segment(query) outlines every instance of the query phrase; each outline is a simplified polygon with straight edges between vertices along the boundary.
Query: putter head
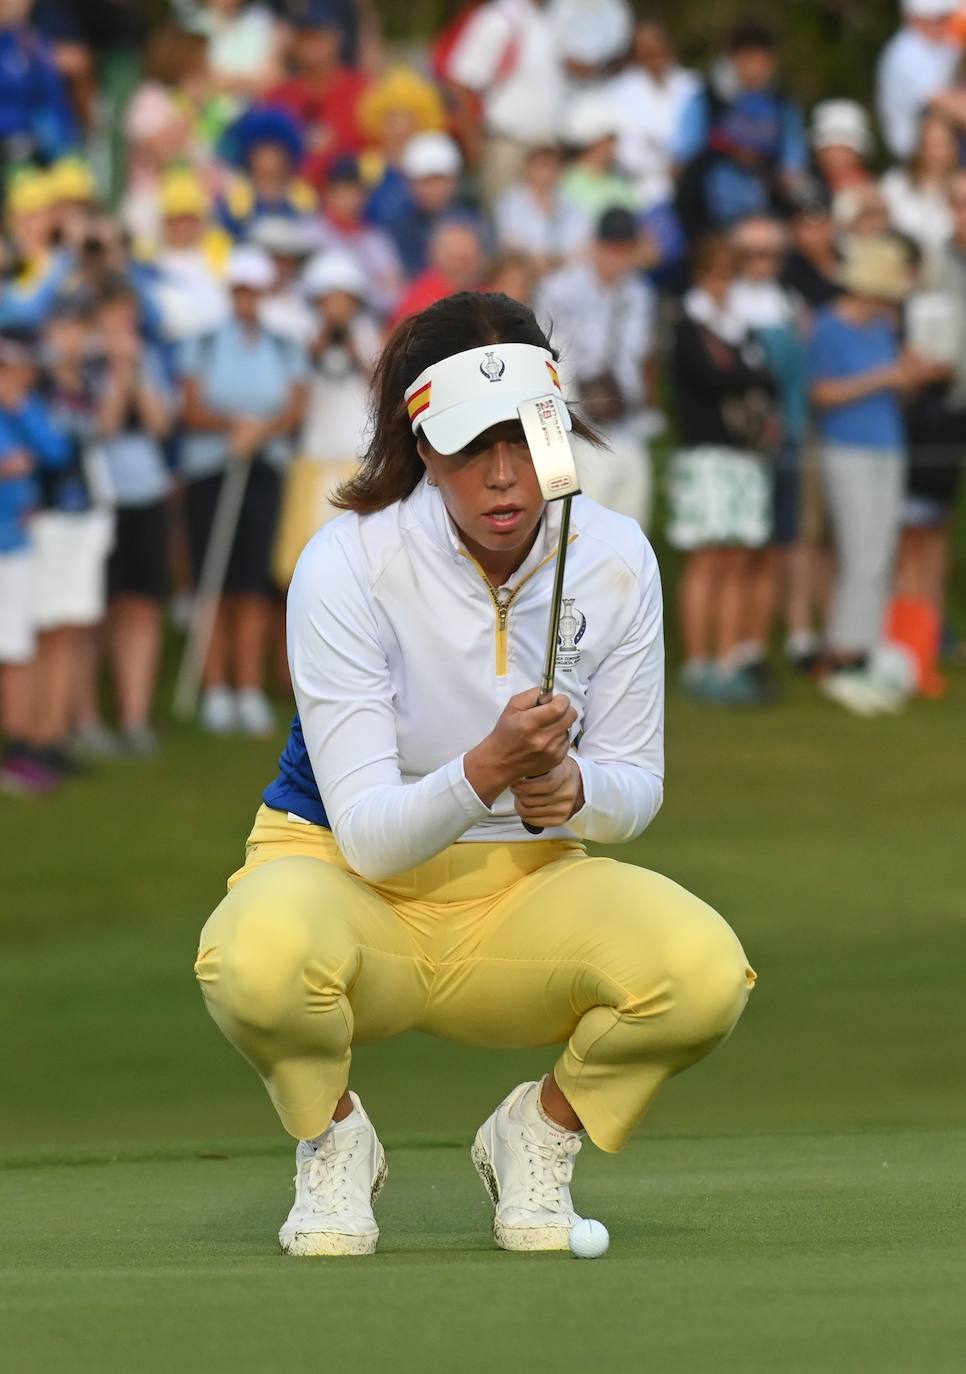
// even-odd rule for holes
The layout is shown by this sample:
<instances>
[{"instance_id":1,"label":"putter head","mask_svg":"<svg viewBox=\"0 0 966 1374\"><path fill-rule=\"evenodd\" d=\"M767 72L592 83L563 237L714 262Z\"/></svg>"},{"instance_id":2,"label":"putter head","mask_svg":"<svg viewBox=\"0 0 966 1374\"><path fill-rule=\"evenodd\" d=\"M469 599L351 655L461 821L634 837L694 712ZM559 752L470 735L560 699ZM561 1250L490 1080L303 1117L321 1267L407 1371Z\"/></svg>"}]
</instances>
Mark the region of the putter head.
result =
<instances>
[{"instance_id":1,"label":"putter head","mask_svg":"<svg viewBox=\"0 0 966 1374\"><path fill-rule=\"evenodd\" d=\"M557 396L551 394L522 402L517 408L543 497L547 502L578 494L580 490L579 480L568 435L560 416L560 401Z\"/></svg>"}]
</instances>

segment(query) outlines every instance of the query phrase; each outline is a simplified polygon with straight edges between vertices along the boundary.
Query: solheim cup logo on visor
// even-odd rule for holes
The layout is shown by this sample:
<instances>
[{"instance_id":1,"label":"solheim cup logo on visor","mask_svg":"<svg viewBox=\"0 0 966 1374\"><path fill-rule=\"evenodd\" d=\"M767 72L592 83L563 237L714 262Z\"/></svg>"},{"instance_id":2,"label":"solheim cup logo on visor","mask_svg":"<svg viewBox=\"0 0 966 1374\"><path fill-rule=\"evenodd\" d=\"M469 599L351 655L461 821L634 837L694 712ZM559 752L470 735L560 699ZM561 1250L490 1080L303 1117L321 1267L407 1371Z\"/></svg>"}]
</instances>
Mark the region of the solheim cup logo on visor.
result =
<instances>
[{"instance_id":1,"label":"solheim cup logo on visor","mask_svg":"<svg viewBox=\"0 0 966 1374\"><path fill-rule=\"evenodd\" d=\"M557 668L563 671L572 671L580 660L581 652L577 646L584 635L586 628L586 616L574 607L575 598L563 598L558 630Z\"/></svg>"},{"instance_id":2,"label":"solheim cup logo on visor","mask_svg":"<svg viewBox=\"0 0 966 1374\"><path fill-rule=\"evenodd\" d=\"M489 382L498 382L504 374L506 365L493 351L487 351L479 369Z\"/></svg>"}]
</instances>

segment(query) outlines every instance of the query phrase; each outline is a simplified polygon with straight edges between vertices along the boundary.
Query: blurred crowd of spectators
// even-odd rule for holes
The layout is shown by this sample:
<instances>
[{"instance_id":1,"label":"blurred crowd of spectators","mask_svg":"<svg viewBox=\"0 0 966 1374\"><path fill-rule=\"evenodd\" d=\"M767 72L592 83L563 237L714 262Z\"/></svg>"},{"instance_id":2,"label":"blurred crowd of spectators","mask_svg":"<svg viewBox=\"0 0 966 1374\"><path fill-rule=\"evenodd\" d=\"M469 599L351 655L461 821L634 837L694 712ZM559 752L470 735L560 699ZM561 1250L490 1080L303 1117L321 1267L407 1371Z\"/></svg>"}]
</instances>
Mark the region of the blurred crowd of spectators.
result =
<instances>
[{"instance_id":1,"label":"blurred crowd of spectators","mask_svg":"<svg viewBox=\"0 0 966 1374\"><path fill-rule=\"evenodd\" d=\"M564 387L609 442L577 453L585 491L663 535L683 557L678 610L684 691L716 705L760 705L774 698L773 642L833 700L863 715L895 710L913 689L938 694L953 511L966 439L966 24L952 0L906 0L877 66L875 112L832 92L808 112L795 99L772 32L744 23L705 71L682 66L664 23L634 16L625 0L496 0L452 5L448 25L404 62L391 57L365 0L171 0L167 21L145 30L126 0L0 0L0 149L4 228L0 269L0 730L6 791L47 792L87 754L152 753L164 612L185 624L230 465L248 463L249 475L205 670L200 722L212 732L272 733L267 678L284 685L280 599L305 540L332 512L326 496L352 469L366 426L369 376L383 339L398 320L457 290L499 290L529 302L553 332ZM139 60L122 98L106 102L107 59L122 33Z\"/></svg>"}]
</instances>

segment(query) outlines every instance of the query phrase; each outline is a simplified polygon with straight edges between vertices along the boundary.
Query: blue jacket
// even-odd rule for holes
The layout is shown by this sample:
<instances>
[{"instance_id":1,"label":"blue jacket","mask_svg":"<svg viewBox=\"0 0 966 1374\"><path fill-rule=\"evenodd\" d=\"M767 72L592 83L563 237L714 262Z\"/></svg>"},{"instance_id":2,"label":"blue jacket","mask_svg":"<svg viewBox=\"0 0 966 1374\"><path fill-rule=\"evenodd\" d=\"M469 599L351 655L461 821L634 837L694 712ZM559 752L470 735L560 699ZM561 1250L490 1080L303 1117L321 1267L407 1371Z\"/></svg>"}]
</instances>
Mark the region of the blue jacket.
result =
<instances>
[{"instance_id":1,"label":"blue jacket","mask_svg":"<svg viewBox=\"0 0 966 1374\"><path fill-rule=\"evenodd\" d=\"M37 396L31 395L18 411L0 409L0 460L15 450L25 450L33 456L37 467L57 469L66 467L74 453L70 436L54 425L44 404ZM5 477L0 472L0 555L26 547L30 544L28 517L38 504L40 493L36 475Z\"/></svg>"},{"instance_id":2,"label":"blue jacket","mask_svg":"<svg viewBox=\"0 0 966 1374\"><path fill-rule=\"evenodd\" d=\"M19 276L0 282L0 329L15 328L39 330L46 321L58 297L67 284L73 268L73 258L68 252L58 252L51 255L44 261L27 268Z\"/></svg>"},{"instance_id":3,"label":"blue jacket","mask_svg":"<svg viewBox=\"0 0 966 1374\"><path fill-rule=\"evenodd\" d=\"M0 29L0 141L16 138L28 139L46 159L54 161L79 143L78 131L64 80L51 61L46 45L40 36L26 26Z\"/></svg>"}]
</instances>

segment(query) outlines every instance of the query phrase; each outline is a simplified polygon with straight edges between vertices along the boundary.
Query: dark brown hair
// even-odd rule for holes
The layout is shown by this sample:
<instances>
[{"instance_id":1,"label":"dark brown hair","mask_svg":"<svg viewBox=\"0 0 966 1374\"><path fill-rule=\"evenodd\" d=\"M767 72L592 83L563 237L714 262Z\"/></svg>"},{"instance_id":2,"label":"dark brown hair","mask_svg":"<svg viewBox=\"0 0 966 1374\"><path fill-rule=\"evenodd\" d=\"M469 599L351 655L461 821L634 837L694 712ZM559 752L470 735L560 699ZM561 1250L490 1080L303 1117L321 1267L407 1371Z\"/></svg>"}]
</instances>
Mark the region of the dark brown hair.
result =
<instances>
[{"instance_id":1,"label":"dark brown hair","mask_svg":"<svg viewBox=\"0 0 966 1374\"><path fill-rule=\"evenodd\" d=\"M410 495L424 474L403 393L425 369L457 353L491 344L525 343L549 350L554 358L558 356L528 306L501 293L463 292L447 297L399 324L388 340L374 372L372 387L373 432L357 473L339 487L331 502L336 507L362 514L376 512ZM573 431L596 445L602 441L579 416L572 415Z\"/></svg>"}]
</instances>

